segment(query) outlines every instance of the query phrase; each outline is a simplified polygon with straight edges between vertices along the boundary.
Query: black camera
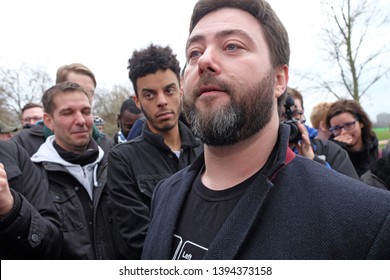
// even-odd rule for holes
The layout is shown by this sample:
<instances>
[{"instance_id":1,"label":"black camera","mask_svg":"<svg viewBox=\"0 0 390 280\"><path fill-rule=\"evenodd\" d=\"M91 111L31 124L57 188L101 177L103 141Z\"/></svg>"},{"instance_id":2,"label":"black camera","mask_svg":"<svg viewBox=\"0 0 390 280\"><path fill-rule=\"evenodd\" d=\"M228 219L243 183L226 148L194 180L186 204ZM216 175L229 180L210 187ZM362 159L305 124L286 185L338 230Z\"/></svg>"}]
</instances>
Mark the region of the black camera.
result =
<instances>
[{"instance_id":1,"label":"black camera","mask_svg":"<svg viewBox=\"0 0 390 280\"><path fill-rule=\"evenodd\" d=\"M300 139L301 141L301 134L297 125L298 121L293 116L293 112L291 108L294 106L294 99L289 95L288 95L284 105L285 109L285 110L284 114L286 119L281 122L282 123L287 125L291 128L290 129L289 143L297 143Z\"/></svg>"}]
</instances>

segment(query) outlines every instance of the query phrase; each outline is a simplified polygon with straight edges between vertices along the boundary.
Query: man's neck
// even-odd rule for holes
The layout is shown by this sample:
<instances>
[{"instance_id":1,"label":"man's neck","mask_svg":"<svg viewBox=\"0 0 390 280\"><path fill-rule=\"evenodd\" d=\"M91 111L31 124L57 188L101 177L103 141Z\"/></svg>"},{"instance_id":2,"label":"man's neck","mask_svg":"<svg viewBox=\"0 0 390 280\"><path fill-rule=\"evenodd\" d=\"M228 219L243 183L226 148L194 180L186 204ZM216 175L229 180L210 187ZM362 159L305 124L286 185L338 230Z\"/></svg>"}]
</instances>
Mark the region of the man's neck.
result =
<instances>
[{"instance_id":1,"label":"man's neck","mask_svg":"<svg viewBox=\"0 0 390 280\"><path fill-rule=\"evenodd\" d=\"M168 131L162 131L156 132L161 135L162 135L164 139L164 143L173 151L180 151L181 147L181 138L179 130L179 123L177 123L173 128Z\"/></svg>"},{"instance_id":2,"label":"man's neck","mask_svg":"<svg viewBox=\"0 0 390 280\"><path fill-rule=\"evenodd\" d=\"M223 190L234 186L246 180L260 170L266 163L277 141L278 129L278 123L274 120L259 132L247 139L233 145L218 147L205 145L204 151L205 157L205 171L202 177L203 184L209 188L215 190Z\"/></svg>"}]
</instances>

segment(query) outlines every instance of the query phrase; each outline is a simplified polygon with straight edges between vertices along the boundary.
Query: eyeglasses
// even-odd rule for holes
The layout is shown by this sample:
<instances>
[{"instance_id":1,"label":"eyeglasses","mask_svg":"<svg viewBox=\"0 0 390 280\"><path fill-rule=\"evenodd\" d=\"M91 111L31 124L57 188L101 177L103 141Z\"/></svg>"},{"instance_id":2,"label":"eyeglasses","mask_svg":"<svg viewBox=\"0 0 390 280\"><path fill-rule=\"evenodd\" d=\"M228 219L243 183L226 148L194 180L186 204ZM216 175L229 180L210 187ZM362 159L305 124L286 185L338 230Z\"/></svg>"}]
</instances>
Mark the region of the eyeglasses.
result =
<instances>
[{"instance_id":1,"label":"eyeglasses","mask_svg":"<svg viewBox=\"0 0 390 280\"><path fill-rule=\"evenodd\" d=\"M329 128L330 131L336 136L340 135L343 128L347 131L350 131L354 129L355 127L355 123L358 121L356 120L353 121L344 123L343 125L339 125Z\"/></svg>"},{"instance_id":2,"label":"eyeglasses","mask_svg":"<svg viewBox=\"0 0 390 280\"><path fill-rule=\"evenodd\" d=\"M35 124L38 120L39 121L43 119L43 117L37 116L32 116L34 117L29 117L23 118L23 122L27 123L31 123L32 120Z\"/></svg>"}]
</instances>

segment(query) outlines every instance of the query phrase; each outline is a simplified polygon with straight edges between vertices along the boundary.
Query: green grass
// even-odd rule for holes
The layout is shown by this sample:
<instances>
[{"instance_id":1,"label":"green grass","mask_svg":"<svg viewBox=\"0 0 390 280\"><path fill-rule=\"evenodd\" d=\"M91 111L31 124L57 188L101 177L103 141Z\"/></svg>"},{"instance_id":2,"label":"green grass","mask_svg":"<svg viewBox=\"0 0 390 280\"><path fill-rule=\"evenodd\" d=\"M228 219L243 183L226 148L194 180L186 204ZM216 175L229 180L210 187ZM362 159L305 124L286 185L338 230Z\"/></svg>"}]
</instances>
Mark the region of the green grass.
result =
<instances>
[{"instance_id":1,"label":"green grass","mask_svg":"<svg viewBox=\"0 0 390 280\"><path fill-rule=\"evenodd\" d=\"M379 140L385 140L390 139L390 128L386 127L382 128L375 128L373 129L375 132L378 139Z\"/></svg>"},{"instance_id":2,"label":"green grass","mask_svg":"<svg viewBox=\"0 0 390 280\"><path fill-rule=\"evenodd\" d=\"M382 148L384 147L386 143L385 140L386 140L390 139L390 128L386 127L382 128L376 128L372 129L374 130L379 141L380 142L379 147Z\"/></svg>"}]
</instances>

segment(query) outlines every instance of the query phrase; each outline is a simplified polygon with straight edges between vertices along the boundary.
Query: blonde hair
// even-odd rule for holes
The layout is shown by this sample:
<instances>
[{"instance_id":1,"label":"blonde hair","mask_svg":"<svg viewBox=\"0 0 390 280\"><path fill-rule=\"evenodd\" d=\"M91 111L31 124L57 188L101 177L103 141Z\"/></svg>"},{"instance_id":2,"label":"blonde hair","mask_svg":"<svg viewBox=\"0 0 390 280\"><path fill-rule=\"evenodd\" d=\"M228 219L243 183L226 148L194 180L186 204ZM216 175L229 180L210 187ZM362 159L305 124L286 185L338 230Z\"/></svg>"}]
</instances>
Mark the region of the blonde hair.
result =
<instances>
[{"instance_id":1,"label":"blonde hair","mask_svg":"<svg viewBox=\"0 0 390 280\"><path fill-rule=\"evenodd\" d=\"M58 68L56 76L56 84L58 84L67 81L67 77L70 72L81 74L88 76L92 79L96 89L97 84L95 76L91 70L87 67L84 65L80 63L73 63L68 65L64 65L59 68Z\"/></svg>"},{"instance_id":2,"label":"blonde hair","mask_svg":"<svg viewBox=\"0 0 390 280\"><path fill-rule=\"evenodd\" d=\"M312 126L313 127L317 129L318 129L321 121L323 121L326 126L326 115L329 109L332 104L331 102L323 102L316 104L312 109L311 116L310 114L310 119Z\"/></svg>"}]
</instances>

